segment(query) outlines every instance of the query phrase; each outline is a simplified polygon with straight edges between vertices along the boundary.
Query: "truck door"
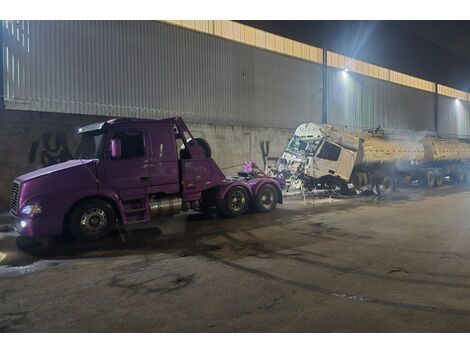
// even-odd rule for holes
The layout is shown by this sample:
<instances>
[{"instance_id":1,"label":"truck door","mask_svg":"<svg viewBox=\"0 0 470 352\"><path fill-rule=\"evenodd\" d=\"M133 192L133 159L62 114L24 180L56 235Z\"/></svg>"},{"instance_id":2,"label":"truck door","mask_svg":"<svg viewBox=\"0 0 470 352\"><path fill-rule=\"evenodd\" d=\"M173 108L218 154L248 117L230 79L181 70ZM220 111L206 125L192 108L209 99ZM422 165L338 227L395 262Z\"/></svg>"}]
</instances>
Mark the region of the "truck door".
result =
<instances>
[{"instance_id":1,"label":"truck door","mask_svg":"<svg viewBox=\"0 0 470 352\"><path fill-rule=\"evenodd\" d=\"M108 155L100 168L105 175L105 183L115 189L116 193L124 200L141 198L147 195L146 189L149 185L150 181L149 154L149 145L147 132L137 129L124 129L113 130L111 138L120 140L121 146L121 158L112 158Z\"/></svg>"},{"instance_id":2,"label":"truck door","mask_svg":"<svg viewBox=\"0 0 470 352\"><path fill-rule=\"evenodd\" d=\"M316 178L319 178L328 175L336 175L338 161L341 151L341 147L326 140L323 140L315 156L313 166L313 173Z\"/></svg>"},{"instance_id":3,"label":"truck door","mask_svg":"<svg viewBox=\"0 0 470 352\"><path fill-rule=\"evenodd\" d=\"M150 194L165 193L167 194L178 193L180 189L179 171L177 150L174 130L172 124L168 123L163 123L158 128L151 131L150 134L151 141L150 164L150 170L151 176L149 191Z\"/></svg>"},{"instance_id":4,"label":"truck door","mask_svg":"<svg viewBox=\"0 0 470 352\"><path fill-rule=\"evenodd\" d=\"M355 163L356 153L331 142L324 140L318 149L314 159L313 168L314 174L316 178L328 175L338 176L345 181L349 180L352 171Z\"/></svg>"}]
</instances>

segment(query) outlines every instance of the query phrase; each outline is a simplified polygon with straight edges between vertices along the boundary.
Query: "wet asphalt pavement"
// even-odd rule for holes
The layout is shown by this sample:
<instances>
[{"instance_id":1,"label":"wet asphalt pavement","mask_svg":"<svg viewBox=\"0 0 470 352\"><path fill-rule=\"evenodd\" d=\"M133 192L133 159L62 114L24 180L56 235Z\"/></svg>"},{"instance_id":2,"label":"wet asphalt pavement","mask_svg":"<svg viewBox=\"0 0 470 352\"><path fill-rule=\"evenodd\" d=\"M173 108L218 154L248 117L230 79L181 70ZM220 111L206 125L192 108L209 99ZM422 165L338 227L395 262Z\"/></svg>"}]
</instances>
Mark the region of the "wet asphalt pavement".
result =
<instances>
[{"instance_id":1,"label":"wet asphalt pavement","mask_svg":"<svg viewBox=\"0 0 470 352\"><path fill-rule=\"evenodd\" d=\"M225 219L194 213L156 221L141 228L133 228L128 237L115 236L94 243L75 243L66 239L54 239L47 251L12 232L0 232L0 332L142 332L295 332L470 331L470 186L447 186L429 190L415 188L402 189L390 198L360 197L340 199L307 199L291 198L271 214L250 214L238 219Z\"/></svg>"}]
</instances>

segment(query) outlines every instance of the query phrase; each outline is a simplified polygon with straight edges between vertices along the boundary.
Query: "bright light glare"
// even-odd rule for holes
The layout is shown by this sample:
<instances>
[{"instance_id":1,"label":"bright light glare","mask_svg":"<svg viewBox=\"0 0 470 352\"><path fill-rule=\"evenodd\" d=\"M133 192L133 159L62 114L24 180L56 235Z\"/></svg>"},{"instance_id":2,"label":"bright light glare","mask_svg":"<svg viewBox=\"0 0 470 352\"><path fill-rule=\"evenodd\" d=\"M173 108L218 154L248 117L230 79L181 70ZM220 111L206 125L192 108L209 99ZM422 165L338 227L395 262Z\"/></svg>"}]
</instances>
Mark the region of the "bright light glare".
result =
<instances>
[{"instance_id":1,"label":"bright light glare","mask_svg":"<svg viewBox=\"0 0 470 352\"><path fill-rule=\"evenodd\" d=\"M460 101L460 99L456 99L455 102L455 104L458 104Z\"/></svg>"},{"instance_id":2,"label":"bright light glare","mask_svg":"<svg viewBox=\"0 0 470 352\"><path fill-rule=\"evenodd\" d=\"M22 220L20 223L20 225L22 228L26 227L27 224L26 221Z\"/></svg>"},{"instance_id":3,"label":"bright light glare","mask_svg":"<svg viewBox=\"0 0 470 352\"><path fill-rule=\"evenodd\" d=\"M348 74L348 69L347 68L343 70L342 73L343 78L347 78Z\"/></svg>"}]
</instances>

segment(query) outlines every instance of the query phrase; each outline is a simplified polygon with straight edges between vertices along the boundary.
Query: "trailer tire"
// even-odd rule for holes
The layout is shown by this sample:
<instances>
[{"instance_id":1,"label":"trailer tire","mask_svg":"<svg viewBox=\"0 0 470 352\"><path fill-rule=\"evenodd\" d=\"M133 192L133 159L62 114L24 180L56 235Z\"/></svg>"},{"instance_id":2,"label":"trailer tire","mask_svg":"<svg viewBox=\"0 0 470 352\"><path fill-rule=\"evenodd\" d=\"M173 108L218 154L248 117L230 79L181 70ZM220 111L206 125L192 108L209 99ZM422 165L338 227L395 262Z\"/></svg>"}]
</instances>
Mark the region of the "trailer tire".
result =
<instances>
[{"instance_id":1,"label":"trailer tire","mask_svg":"<svg viewBox=\"0 0 470 352\"><path fill-rule=\"evenodd\" d=\"M439 169L435 174L435 187L441 187L443 184L444 180L442 172Z\"/></svg>"},{"instance_id":2,"label":"trailer tire","mask_svg":"<svg viewBox=\"0 0 470 352\"><path fill-rule=\"evenodd\" d=\"M470 183L470 171L467 167L465 170L465 173L464 182L469 183Z\"/></svg>"},{"instance_id":3,"label":"trailer tire","mask_svg":"<svg viewBox=\"0 0 470 352\"><path fill-rule=\"evenodd\" d=\"M433 171L426 171L423 177L422 183L425 188L430 188L434 187L435 183L436 183L436 179L435 175Z\"/></svg>"},{"instance_id":4,"label":"trailer tire","mask_svg":"<svg viewBox=\"0 0 470 352\"><path fill-rule=\"evenodd\" d=\"M255 212L264 213L270 212L275 209L278 202L277 191L274 186L270 184L267 184L262 186L256 194L253 199L253 208Z\"/></svg>"},{"instance_id":5,"label":"trailer tire","mask_svg":"<svg viewBox=\"0 0 470 352\"><path fill-rule=\"evenodd\" d=\"M389 195L394 191L395 187L394 180L392 176L390 175L385 175L382 179L381 181L382 191L384 195Z\"/></svg>"},{"instance_id":6,"label":"trailer tire","mask_svg":"<svg viewBox=\"0 0 470 352\"><path fill-rule=\"evenodd\" d=\"M458 183L460 183L464 182L465 178L465 173L463 168L458 168L456 174L456 179Z\"/></svg>"},{"instance_id":7,"label":"trailer tire","mask_svg":"<svg viewBox=\"0 0 470 352\"><path fill-rule=\"evenodd\" d=\"M69 223L69 230L71 235L78 240L98 240L108 236L114 231L116 220L117 219L112 205L105 201L100 199L91 199L82 202L72 210Z\"/></svg>"},{"instance_id":8,"label":"trailer tire","mask_svg":"<svg viewBox=\"0 0 470 352\"><path fill-rule=\"evenodd\" d=\"M248 209L249 200L249 196L248 191L244 188L240 186L236 186L228 190L226 194L223 199L217 201L217 208L218 212L227 217L234 218L243 215Z\"/></svg>"}]
</instances>

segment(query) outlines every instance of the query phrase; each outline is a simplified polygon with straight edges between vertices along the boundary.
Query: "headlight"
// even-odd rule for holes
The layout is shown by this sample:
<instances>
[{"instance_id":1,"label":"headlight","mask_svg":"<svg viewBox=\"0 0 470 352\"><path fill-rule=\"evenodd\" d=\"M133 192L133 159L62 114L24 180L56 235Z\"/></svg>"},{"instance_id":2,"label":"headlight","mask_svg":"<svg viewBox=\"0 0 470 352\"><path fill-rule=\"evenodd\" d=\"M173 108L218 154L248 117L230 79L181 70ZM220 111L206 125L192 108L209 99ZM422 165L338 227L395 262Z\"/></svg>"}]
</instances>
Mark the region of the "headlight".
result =
<instances>
[{"instance_id":1,"label":"headlight","mask_svg":"<svg viewBox=\"0 0 470 352\"><path fill-rule=\"evenodd\" d=\"M41 213L42 210L40 205L36 204L34 205L28 205L24 206L21 210L21 214L28 215L33 214L37 214Z\"/></svg>"}]
</instances>

